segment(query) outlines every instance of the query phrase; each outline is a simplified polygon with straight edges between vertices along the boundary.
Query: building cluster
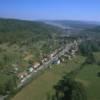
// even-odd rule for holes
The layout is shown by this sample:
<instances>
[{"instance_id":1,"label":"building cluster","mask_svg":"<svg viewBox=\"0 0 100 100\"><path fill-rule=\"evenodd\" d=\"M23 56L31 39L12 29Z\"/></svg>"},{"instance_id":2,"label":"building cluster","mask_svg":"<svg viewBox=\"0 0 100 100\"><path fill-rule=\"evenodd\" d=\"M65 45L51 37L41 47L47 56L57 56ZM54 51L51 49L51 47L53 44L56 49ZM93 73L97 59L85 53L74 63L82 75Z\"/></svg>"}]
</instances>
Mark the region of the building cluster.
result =
<instances>
[{"instance_id":1,"label":"building cluster","mask_svg":"<svg viewBox=\"0 0 100 100\"><path fill-rule=\"evenodd\" d=\"M46 62L47 62L54 57L60 52L64 49L63 48L59 48L61 49L56 50L47 57L45 57L40 61L42 62L36 62L32 64L29 66L28 66L27 70L23 71L24 72L19 72L17 75L18 78L21 83L22 83L27 80L27 78L31 76L31 74L37 72L40 68L41 70L41 66ZM52 64L60 64L60 63L65 61L66 59L71 60L74 56L75 58L75 55L78 50L78 46L77 41L74 41L73 45L68 51L64 53L65 54L61 56L56 59L55 58L52 62ZM17 66L14 66L15 71L19 71L18 70Z\"/></svg>"}]
</instances>

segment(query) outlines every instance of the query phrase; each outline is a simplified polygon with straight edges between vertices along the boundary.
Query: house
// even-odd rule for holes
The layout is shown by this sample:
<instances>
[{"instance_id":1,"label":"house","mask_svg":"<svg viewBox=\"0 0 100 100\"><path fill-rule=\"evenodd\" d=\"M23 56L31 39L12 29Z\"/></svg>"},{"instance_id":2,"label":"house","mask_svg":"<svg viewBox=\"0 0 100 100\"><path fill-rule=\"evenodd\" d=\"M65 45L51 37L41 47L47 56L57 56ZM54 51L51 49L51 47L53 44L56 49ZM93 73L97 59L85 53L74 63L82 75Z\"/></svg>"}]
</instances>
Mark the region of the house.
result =
<instances>
[{"instance_id":1,"label":"house","mask_svg":"<svg viewBox=\"0 0 100 100\"><path fill-rule=\"evenodd\" d=\"M55 53L50 54L50 58L51 58L55 55L54 54Z\"/></svg>"},{"instance_id":2,"label":"house","mask_svg":"<svg viewBox=\"0 0 100 100\"><path fill-rule=\"evenodd\" d=\"M37 62L33 65L33 69L35 69L39 68L40 64L41 63Z\"/></svg>"},{"instance_id":3,"label":"house","mask_svg":"<svg viewBox=\"0 0 100 100\"><path fill-rule=\"evenodd\" d=\"M51 63L54 64L60 64L61 62L61 60L59 59L55 60Z\"/></svg>"},{"instance_id":4,"label":"house","mask_svg":"<svg viewBox=\"0 0 100 100\"><path fill-rule=\"evenodd\" d=\"M25 82L26 79L24 77L21 81L21 83Z\"/></svg>"},{"instance_id":5,"label":"house","mask_svg":"<svg viewBox=\"0 0 100 100\"><path fill-rule=\"evenodd\" d=\"M64 62L65 60L64 55L63 55L59 58L61 62Z\"/></svg>"},{"instance_id":6,"label":"house","mask_svg":"<svg viewBox=\"0 0 100 100\"><path fill-rule=\"evenodd\" d=\"M31 67L28 69L29 73L32 73L34 69L32 68L34 67Z\"/></svg>"},{"instance_id":7,"label":"house","mask_svg":"<svg viewBox=\"0 0 100 100\"><path fill-rule=\"evenodd\" d=\"M71 54L74 55L76 51L74 49L73 51L72 49Z\"/></svg>"},{"instance_id":8,"label":"house","mask_svg":"<svg viewBox=\"0 0 100 100\"><path fill-rule=\"evenodd\" d=\"M77 45L78 45L77 41L75 40L74 39L74 44Z\"/></svg>"},{"instance_id":9,"label":"house","mask_svg":"<svg viewBox=\"0 0 100 100\"><path fill-rule=\"evenodd\" d=\"M52 53L51 53L49 57L51 58L55 56L56 56L57 52L57 50L56 50Z\"/></svg>"},{"instance_id":10,"label":"house","mask_svg":"<svg viewBox=\"0 0 100 100\"><path fill-rule=\"evenodd\" d=\"M60 64L62 62L59 60L57 60L57 64Z\"/></svg>"},{"instance_id":11,"label":"house","mask_svg":"<svg viewBox=\"0 0 100 100\"><path fill-rule=\"evenodd\" d=\"M40 61L43 63L47 61L48 61L48 57L47 59L46 57Z\"/></svg>"},{"instance_id":12,"label":"house","mask_svg":"<svg viewBox=\"0 0 100 100\"><path fill-rule=\"evenodd\" d=\"M20 79L22 79L28 75L29 74L25 71L23 72L18 73L17 77Z\"/></svg>"},{"instance_id":13,"label":"house","mask_svg":"<svg viewBox=\"0 0 100 100\"><path fill-rule=\"evenodd\" d=\"M45 63L48 59L49 58L44 58Z\"/></svg>"},{"instance_id":14,"label":"house","mask_svg":"<svg viewBox=\"0 0 100 100\"><path fill-rule=\"evenodd\" d=\"M43 63L46 61L43 59L40 61Z\"/></svg>"}]
</instances>

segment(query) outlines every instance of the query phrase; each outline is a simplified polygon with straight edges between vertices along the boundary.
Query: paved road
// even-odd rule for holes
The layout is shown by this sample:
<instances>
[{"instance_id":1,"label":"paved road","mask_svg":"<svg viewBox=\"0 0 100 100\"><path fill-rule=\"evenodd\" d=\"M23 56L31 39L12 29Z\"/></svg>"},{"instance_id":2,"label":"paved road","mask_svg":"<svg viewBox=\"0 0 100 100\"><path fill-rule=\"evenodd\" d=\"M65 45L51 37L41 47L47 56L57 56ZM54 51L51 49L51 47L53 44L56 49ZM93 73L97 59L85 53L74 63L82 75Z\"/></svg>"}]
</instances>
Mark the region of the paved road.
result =
<instances>
[{"instance_id":1,"label":"paved road","mask_svg":"<svg viewBox=\"0 0 100 100\"><path fill-rule=\"evenodd\" d=\"M27 76L23 82L18 85L18 89L19 88L25 85L26 83L27 85L27 82L30 78L35 77L38 73L40 71L49 67L52 63L52 62L56 60L60 57L65 54L65 52L69 51L69 49L75 44L72 43L70 43L66 45L62 51L61 51L53 57L46 62L42 65L35 71L34 71L29 75Z\"/></svg>"}]
</instances>

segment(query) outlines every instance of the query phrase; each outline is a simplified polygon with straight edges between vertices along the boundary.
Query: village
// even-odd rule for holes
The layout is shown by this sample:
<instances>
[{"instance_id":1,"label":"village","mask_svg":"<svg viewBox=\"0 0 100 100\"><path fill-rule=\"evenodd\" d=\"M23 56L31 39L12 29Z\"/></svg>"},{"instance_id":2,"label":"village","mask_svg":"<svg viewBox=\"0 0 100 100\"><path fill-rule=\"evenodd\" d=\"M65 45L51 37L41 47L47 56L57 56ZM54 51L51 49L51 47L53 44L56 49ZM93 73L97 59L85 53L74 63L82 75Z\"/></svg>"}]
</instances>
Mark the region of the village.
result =
<instances>
[{"instance_id":1,"label":"village","mask_svg":"<svg viewBox=\"0 0 100 100\"><path fill-rule=\"evenodd\" d=\"M78 50L78 41L75 40L71 43L65 45L67 46L63 47L62 47L56 50L52 53L49 55L47 56L49 57L45 57L40 61L42 62L34 62L36 63L29 65L31 66L28 66L27 70L25 70L22 72L18 73L17 72L18 70L18 66L17 68L15 64L14 70L15 68L15 73L17 73L17 77L18 77L19 84L18 82L18 88L22 87L25 83L26 85L26 82L40 71L45 68L48 68L54 64L60 64L64 62L66 60L72 60L73 56L74 58Z\"/></svg>"}]
</instances>

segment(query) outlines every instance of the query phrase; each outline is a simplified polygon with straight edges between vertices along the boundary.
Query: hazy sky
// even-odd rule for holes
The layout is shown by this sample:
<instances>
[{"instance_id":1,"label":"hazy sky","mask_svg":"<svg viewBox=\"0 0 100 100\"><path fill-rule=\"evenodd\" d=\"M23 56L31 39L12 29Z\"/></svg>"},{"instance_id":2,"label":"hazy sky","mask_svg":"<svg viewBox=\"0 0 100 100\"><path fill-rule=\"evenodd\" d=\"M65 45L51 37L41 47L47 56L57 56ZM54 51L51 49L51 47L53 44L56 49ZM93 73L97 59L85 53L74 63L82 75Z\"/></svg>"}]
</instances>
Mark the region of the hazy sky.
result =
<instances>
[{"instance_id":1,"label":"hazy sky","mask_svg":"<svg viewBox=\"0 0 100 100\"><path fill-rule=\"evenodd\" d=\"M12 18L27 19L31 20L52 19L65 19L82 20L87 20L96 21L100 21L100 0L0 0L0 17Z\"/></svg>"}]
</instances>

